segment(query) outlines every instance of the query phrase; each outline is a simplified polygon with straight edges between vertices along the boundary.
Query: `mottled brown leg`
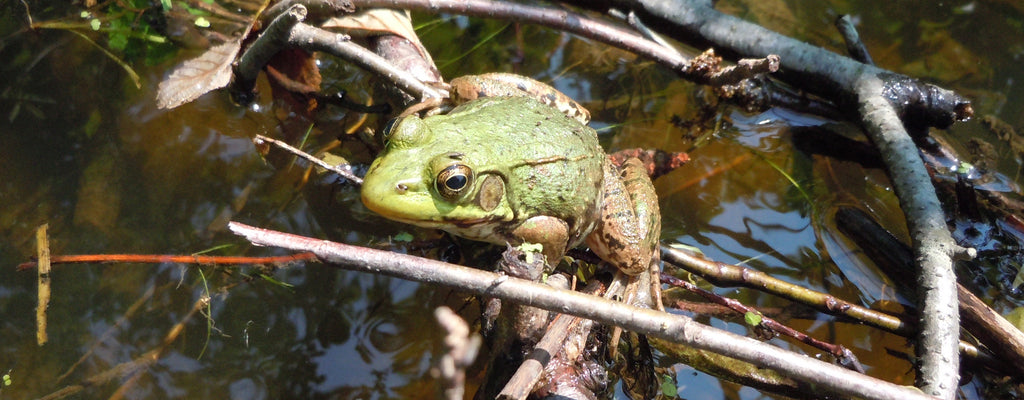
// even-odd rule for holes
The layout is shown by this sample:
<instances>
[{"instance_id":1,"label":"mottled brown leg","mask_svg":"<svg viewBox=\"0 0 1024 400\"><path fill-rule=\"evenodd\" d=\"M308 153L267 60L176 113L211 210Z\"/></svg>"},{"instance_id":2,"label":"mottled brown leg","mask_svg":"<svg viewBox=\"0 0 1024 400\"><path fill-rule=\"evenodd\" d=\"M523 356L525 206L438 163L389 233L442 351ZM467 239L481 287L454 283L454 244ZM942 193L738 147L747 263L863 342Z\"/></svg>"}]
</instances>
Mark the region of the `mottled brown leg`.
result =
<instances>
[{"instance_id":1,"label":"mottled brown leg","mask_svg":"<svg viewBox=\"0 0 1024 400\"><path fill-rule=\"evenodd\" d=\"M604 198L602 202L601 222L593 233L587 237L586 242L599 257L615 266L621 271L632 276L629 293L631 297L641 286L644 300L640 304L663 311L664 307L661 301L659 244L661 223L657 195L642 163L637 159L629 159L624 162L621 169L613 166L609 160L605 165ZM642 279L643 285L639 282L633 283L640 275L651 275Z\"/></svg>"}]
</instances>

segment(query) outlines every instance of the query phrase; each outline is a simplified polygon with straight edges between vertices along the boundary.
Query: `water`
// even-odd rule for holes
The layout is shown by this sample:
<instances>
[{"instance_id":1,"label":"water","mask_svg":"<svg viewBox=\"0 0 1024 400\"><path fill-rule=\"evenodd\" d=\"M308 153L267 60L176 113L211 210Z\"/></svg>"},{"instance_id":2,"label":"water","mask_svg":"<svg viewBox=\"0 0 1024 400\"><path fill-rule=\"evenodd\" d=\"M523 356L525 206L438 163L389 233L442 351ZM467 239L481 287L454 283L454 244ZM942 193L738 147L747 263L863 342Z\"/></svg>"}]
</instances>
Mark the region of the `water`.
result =
<instances>
[{"instance_id":1,"label":"water","mask_svg":"<svg viewBox=\"0 0 1024 400\"><path fill-rule=\"evenodd\" d=\"M402 231L428 240L434 233L381 220L362 207L355 189L326 177L312 177L313 190L298 190L301 168L278 169L260 159L248 140L255 134L298 137L314 124L312 143L324 143L343 133L343 110L308 117L262 90L256 107L243 109L216 93L171 111L154 108L156 86L174 65L198 53L189 50L154 65L134 64L143 88L134 88L122 69L75 35L56 30L11 34L24 25L24 9L14 1L2 9L0 107L0 195L0 370L11 373L12 385L0 388L0 398L38 398L156 351L161 356L132 380L122 375L83 390L78 397L103 398L122 390L128 398L433 398L436 386L428 370L440 347L431 309L445 303L475 322L476 303L456 293L394 279L341 271L319 264L294 265L271 273L283 286L258 277L259 269L167 264L96 264L55 266L49 316L49 343L35 345L36 274L12 270L34 254L34 229L48 222L52 254L121 253L189 254L213 248L216 255L270 255L284 252L252 247L223 230L227 218L283 231L365 245L380 245ZM726 106L712 109L700 126L715 130L709 141L690 152L692 162L656 181L664 216L663 242L695 246L715 260L746 265L782 279L868 305L907 301L837 229L830 215L842 204L864 207L899 237L906 237L902 216L882 170L795 149L793 138L816 128L863 140L855 127L781 110L750 114ZM741 2L722 3L720 8L835 50L843 48L830 24L837 13L853 13L866 43L878 65L924 78L972 97L978 115L993 115L1019 129L1024 127L1024 101L1014 86L1024 78L1018 63L1024 48L1024 14L1013 2L840 2L792 1L766 11ZM628 54L533 27L506 26L505 22L456 19L459 23L433 25L423 39L440 65L452 60L444 76L509 69L549 81L590 107L607 148L653 147L676 151L691 149L696 131L671 125L672 116L694 121L703 102L698 89ZM903 384L912 384L911 349L901 337L822 316L786 322L813 335L851 347L872 375ZM942 133L960 151L971 137L997 147L993 168L1019 187L1021 155L1013 152L975 119ZM674 369L684 398L762 398L758 391L726 383L662 358L661 363ZM1020 306L1020 296L1011 293L1012 271L995 261L969 267L981 272L970 284L1001 313ZM791 307L790 302L746 289L718 288L714 291L759 307ZM31 7L37 21L78 14L79 9L55 2ZM977 377L963 388L965 398L981 398L996 387ZM748 335L743 322L701 317L713 326ZM328 87L354 87L357 77L326 74ZM401 244L396 250L417 254L450 253ZM161 343L179 322L185 327L168 346ZM210 308L190 314L197 301L209 295ZM773 343L815 354L814 350L777 339ZM470 52L482 37L498 30L495 39ZM369 161L354 145L347 148L357 162ZM327 58L324 71L347 71ZM417 14L417 23L434 17Z\"/></svg>"}]
</instances>

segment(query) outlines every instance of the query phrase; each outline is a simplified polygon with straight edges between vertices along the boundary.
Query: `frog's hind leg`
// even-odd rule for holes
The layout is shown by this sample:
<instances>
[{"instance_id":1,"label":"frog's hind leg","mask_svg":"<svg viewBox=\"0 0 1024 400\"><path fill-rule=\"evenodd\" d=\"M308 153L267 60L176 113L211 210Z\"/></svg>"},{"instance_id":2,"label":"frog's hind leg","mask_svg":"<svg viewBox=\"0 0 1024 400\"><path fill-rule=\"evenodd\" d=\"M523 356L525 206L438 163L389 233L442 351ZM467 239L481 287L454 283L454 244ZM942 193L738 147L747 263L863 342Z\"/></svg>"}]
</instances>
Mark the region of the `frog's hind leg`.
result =
<instances>
[{"instance_id":1,"label":"frog's hind leg","mask_svg":"<svg viewBox=\"0 0 1024 400\"><path fill-rule=\"evenodd\" d=\"M636 293L641 279L650 285L639 291L645 295L636 298L643 307L664 310L660 293L660 268L659 245L661 223L656 192L641 161L637 159L627 159L621 168L617 168L607 159L604 168L603 196L600 221L595 231L587 237L586 243L599 257L613 265L620 271L630 276L629 293Z\"/></svg>"}]
</instances>

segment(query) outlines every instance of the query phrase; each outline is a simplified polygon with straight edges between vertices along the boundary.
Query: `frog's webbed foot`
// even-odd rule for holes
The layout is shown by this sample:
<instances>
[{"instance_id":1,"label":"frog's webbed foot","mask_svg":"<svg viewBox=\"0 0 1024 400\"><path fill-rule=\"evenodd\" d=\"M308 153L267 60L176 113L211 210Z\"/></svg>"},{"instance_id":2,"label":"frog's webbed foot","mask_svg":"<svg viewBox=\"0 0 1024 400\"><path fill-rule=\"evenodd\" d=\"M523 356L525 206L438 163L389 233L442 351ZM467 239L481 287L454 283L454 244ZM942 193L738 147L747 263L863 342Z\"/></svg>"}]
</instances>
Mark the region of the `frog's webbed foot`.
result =
<instances>
[{"instance_id":1,"label":"frog's webbed foot","mask_svg":"<svg viewBox=\"0 0 1024 400\"><path fill-rule=\"evenodd\" d=\"M623 297L623 302L637 307L665 311L661 296L661 292L660 273L657 260L653 260L651 271L631 276L625 276L626 282Z\"/></svg>"},{"instance_id":2,"label":"frog's webbed foot","mask_svg":"<svg viewBox=\"0 0 1024 400\"><path fill-rule=\"evenodd\" d=\"M623 302L637 307L665 311L661 298L660 275L652 269L651 271L635 275L629 275L621 271L617 272L606 293L606 299L619 298ZM622 327L614 327L608 343L609 354L614 360L622 332ZM661 264L652 261L652 267Z\"/></svg>"}]
</instances>

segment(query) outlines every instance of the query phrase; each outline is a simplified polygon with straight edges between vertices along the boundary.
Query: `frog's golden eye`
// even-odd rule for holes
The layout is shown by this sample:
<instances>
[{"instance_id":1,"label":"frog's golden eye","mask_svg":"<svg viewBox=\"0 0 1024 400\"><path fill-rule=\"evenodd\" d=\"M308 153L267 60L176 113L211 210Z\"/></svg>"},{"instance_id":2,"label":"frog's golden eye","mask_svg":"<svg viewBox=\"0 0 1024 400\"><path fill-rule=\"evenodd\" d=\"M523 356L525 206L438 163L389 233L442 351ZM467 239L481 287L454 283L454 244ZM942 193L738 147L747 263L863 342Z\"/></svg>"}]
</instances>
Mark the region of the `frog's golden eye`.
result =
<instances>
[{"instance_id":1,"label":"frog's golden eye","mask_svg":"<svg viewBox=\"0 0 1024 400\"><path fill-rule=\"evenodd\" d=\"M435 186L439 194L446 199L451 201L457 199L461 196L470 188L473 177L472 169L468 166L463 164L454 164L446 167L438 174L435 182Z\"/></svg>"}]
</instances>

